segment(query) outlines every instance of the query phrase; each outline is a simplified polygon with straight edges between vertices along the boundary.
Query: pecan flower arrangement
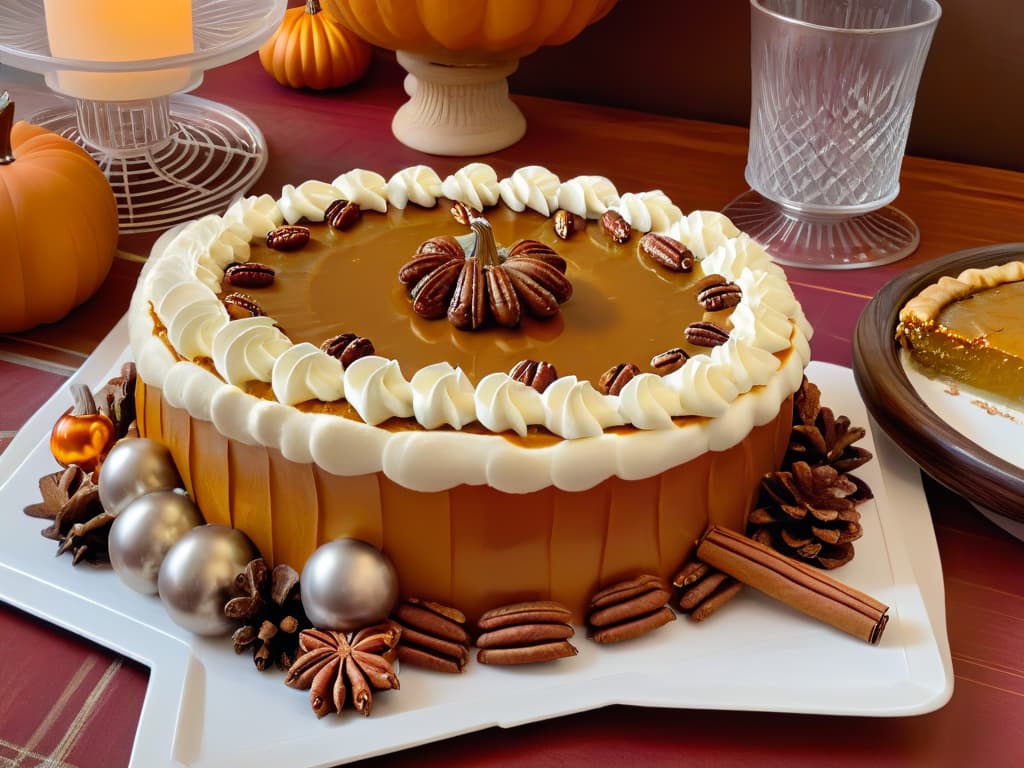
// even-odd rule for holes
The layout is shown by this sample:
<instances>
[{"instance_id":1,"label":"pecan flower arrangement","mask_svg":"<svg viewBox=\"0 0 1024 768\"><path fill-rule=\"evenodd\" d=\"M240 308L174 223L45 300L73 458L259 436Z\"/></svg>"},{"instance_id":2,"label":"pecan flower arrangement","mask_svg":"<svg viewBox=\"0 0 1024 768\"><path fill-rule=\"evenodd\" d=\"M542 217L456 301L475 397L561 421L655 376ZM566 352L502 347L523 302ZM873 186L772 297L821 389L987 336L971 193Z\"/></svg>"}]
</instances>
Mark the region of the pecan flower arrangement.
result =
<instances>
[{"instance_id":1,"label":"pecan flower arrangement","mask_svg":"<svg viewBox=\"0 0 1024 768\"><path fill-rule=\"evenodd\" d=\"M399 269L399 281L409 288L413 311L427 319L446 317L459 330L477 330L491 321L505 327L517 327L524 312L538 319L548 319L559 313L559 306L572 296L572 285L565 276L566 261L548 246L535 240L521 240L506 250L498 248L489 221L476 216L468 222L475 235L468 252L454 236L437 236L420 244L415 257Z\"/></svg>"}]
</instances>

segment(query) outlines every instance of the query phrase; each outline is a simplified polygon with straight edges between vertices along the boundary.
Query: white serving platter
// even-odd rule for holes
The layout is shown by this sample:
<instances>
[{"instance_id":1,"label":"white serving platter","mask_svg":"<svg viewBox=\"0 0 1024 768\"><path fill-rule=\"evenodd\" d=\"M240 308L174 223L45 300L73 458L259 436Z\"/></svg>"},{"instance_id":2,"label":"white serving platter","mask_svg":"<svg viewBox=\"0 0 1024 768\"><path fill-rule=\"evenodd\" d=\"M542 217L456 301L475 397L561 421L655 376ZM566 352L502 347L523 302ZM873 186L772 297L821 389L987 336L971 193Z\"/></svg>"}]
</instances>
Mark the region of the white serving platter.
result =
<instances>
[{"instance_id":1,"label":"white serving platter","mask_svg":"<svg viewBox=\"0 0 1024 768\"><path fill-rule=\"evenodd\" d=\"M768 711L871 716L910 716L938 709L952 696L953 676L945 625L943 582L934 533L916 467L882 433L872 430L849 369L812 363L807 376L821 387L824 403L870 430L863 443L877 458L856 472L870 484L876 499L863 505L865 536L857 544L857 558L834 575L890 605L891 619L879 646L870 646L747 589L711 620L697 625L682 617L656 633L620 646L597 646L577 630L578 657L533 668L497 668L471 663L463 675L453 676L402 668L400 690L375 695L372 717L363 718L350 711L318 721L309 709L308 694L284 687L282 672L256 673L248 656L236 656L228 639L198 639L171 622L158 599L131 592L109 568L71 567L70 556L54 557L55 543L40 536L42 521L22 515L21 508L38 500L37 478L57 469L46 444L52 423L71 403L66 385L35 414L0 457L0 599L145 664L152 670L130 764L137 767L254 768L287 764L301 768L330 765L391 752L493 726L507 727L613 704L677 708ZM123 319L72 379L97 387L116 373L126 354L127 327ZM794 667L829 669L829 676L791 675Z\"/></svg>"}]
</instances>

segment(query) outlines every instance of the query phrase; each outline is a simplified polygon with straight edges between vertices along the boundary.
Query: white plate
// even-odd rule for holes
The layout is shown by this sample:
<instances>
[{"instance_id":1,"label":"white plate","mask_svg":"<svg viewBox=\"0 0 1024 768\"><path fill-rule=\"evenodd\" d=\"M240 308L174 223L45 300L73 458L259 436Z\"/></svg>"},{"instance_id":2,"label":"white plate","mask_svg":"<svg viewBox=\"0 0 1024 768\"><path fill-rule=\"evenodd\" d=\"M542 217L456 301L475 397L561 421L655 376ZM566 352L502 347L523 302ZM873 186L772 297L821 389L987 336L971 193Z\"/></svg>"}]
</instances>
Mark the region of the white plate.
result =
<instances>
[{"instance_id":1,"label":"white plate","mask_svg":"<svg viewBox=\"0 0 1024 768\"><path fill-rule=\"evenodd\" d=\"M882 716L914 715L940 708L951 696L953 676L945 627L943 583L934 535L916 467L884 437L861 442L878 456L857 473L871 485L876 498L862 507L866 535L857 544L858 557L835 576L891 605L891 619L879 646L870 646L746 589L722 612L699 626L683 618L644 638L618 646L596 646L577 631L578 657L534 668L502 669L471 663L463 675L450 676L409 668L401 670L401 690L375 695L373 715L365 719L350 711L318 721L309 710L308 694L285 688L281 672L256 673L248 656L235 656L229 640L199 640L170 622L158 599L131 592L110 569L70 566L70 556L53 557L55 543L40 536L41 521L22 515L21 508L38 500L37 479L56 468L44 438L70 400L65 386L35 415L0 458L0 513L5 534L0 544L0 598L151 667L151 675L132 756L132 766L186 765L199 767L322 766L385 753L497 725L506 727L617 703L644 706ZM813 363L807 375L822 388L824 404L866 426L869 422L848 369ZM123 320L73 378L96 387L116 372L125 353L126 333ZM793 668L830 670L828 676L792 675Z\"/></svg>"}]
</instances>

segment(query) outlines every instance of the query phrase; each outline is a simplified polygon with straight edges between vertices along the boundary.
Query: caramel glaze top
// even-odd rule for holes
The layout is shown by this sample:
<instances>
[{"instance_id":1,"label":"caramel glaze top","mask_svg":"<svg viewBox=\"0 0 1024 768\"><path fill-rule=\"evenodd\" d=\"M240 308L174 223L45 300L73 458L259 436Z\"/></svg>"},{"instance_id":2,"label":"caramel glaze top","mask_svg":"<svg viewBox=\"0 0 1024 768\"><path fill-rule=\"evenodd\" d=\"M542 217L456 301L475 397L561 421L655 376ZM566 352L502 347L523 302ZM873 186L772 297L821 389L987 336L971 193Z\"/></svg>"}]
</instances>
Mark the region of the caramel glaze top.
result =
<instances>
[{"instance_id":1,"label":"caramel glaze top","mask_svg":"<svg viewBox=\"0 0 1024 768\"><path fill-rule=\"evenodd\" d=\"M546 242L568 262L566 274L574 293L552 320L536 320L524 314L520 327L511 329L491 325L475 331L458 331L446 319L428 320L413 313L407 288L398 281L399 268L414 256L420 243L438 235L461 236L471 231L448 214L450 204L443 200L434 208L389 209L387 215L367 211L350 230L337 231L325 224L313 224L311 241L299 251L279 252L254 242L249 260L269 265L277 271L274 284L266 289L241 289L253 298L294 343L306 341L316 345L339 333L350 332L371 339L377 354L397 360L407 380L423 366L444 361L461 368L474 384L490 372L507 372L523 358L552 363L560 376L573 375L596 384L602 373L614 365L631 362L648 372L652 356L677 346L692 354L709 351L686 343L683 329L694 320L712 320L729 329L728 311L707 314L696 300L695 283L703 276L698 263L692 273L674 273L656 264L638 250L639 232L624 244L615 244L593 220L565 242L555 235L550 219L533 212L515 213L500 204L482 214L490 221L498 246L507 248L523 238ZM224 295L239 289L224 285Z\"/></svg>"}]
</instances>

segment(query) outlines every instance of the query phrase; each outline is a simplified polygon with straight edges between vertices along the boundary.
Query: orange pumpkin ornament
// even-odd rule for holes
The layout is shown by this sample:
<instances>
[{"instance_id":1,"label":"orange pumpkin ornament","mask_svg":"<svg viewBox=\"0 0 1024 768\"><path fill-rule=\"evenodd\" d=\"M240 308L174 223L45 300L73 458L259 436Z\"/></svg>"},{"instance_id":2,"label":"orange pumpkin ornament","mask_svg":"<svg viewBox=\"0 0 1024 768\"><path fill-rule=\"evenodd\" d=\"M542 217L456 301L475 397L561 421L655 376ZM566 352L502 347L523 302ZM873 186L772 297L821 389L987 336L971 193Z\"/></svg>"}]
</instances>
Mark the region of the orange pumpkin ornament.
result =
<instances>
[{"instance_id":1,"label":"orange pumpkin ornament","mask_svg":"<svg viewBox=\"0 0 1024 768\"><path fill-rule=\"evenodd\" d=\"M87 386L76 384L71 387L75 403L74 407L57 420L51 434L50 446L52 455L62 466L77 465L87 472L93 472L115 443L115 428L111 420L97 408L93 395Z\"/></svg>"},{"instance_id":2,"label":"orange pumpkin ornament","mask_svg":"<svg viewBox=\"0 0 1024 768\"><path fill-rule=\"evenodd\" d=\"M117 247L118 217L115 196L107 179L84 149L55 133L22 121L14 123L14 104L7 92L0 93L0 256L5 270L0 286L0 332L16 332L59 320L94 294L105 279Z\"/></svg>"},{"instance_id":3,"label":"orange pumpkin ornament","mask_svg":"<svg viewBox=\"0 0 1024 768\"><path fill-rule=\"evenodd\" d=\"M271 38L259 48L259 58L265 70L280 84L294 88L308 88L318 90L342 87L358 80L370 68L371 46L321 10L320 0L307 0L305 5L288 9L280 26Z\"/></svg>"}]
</instances>

